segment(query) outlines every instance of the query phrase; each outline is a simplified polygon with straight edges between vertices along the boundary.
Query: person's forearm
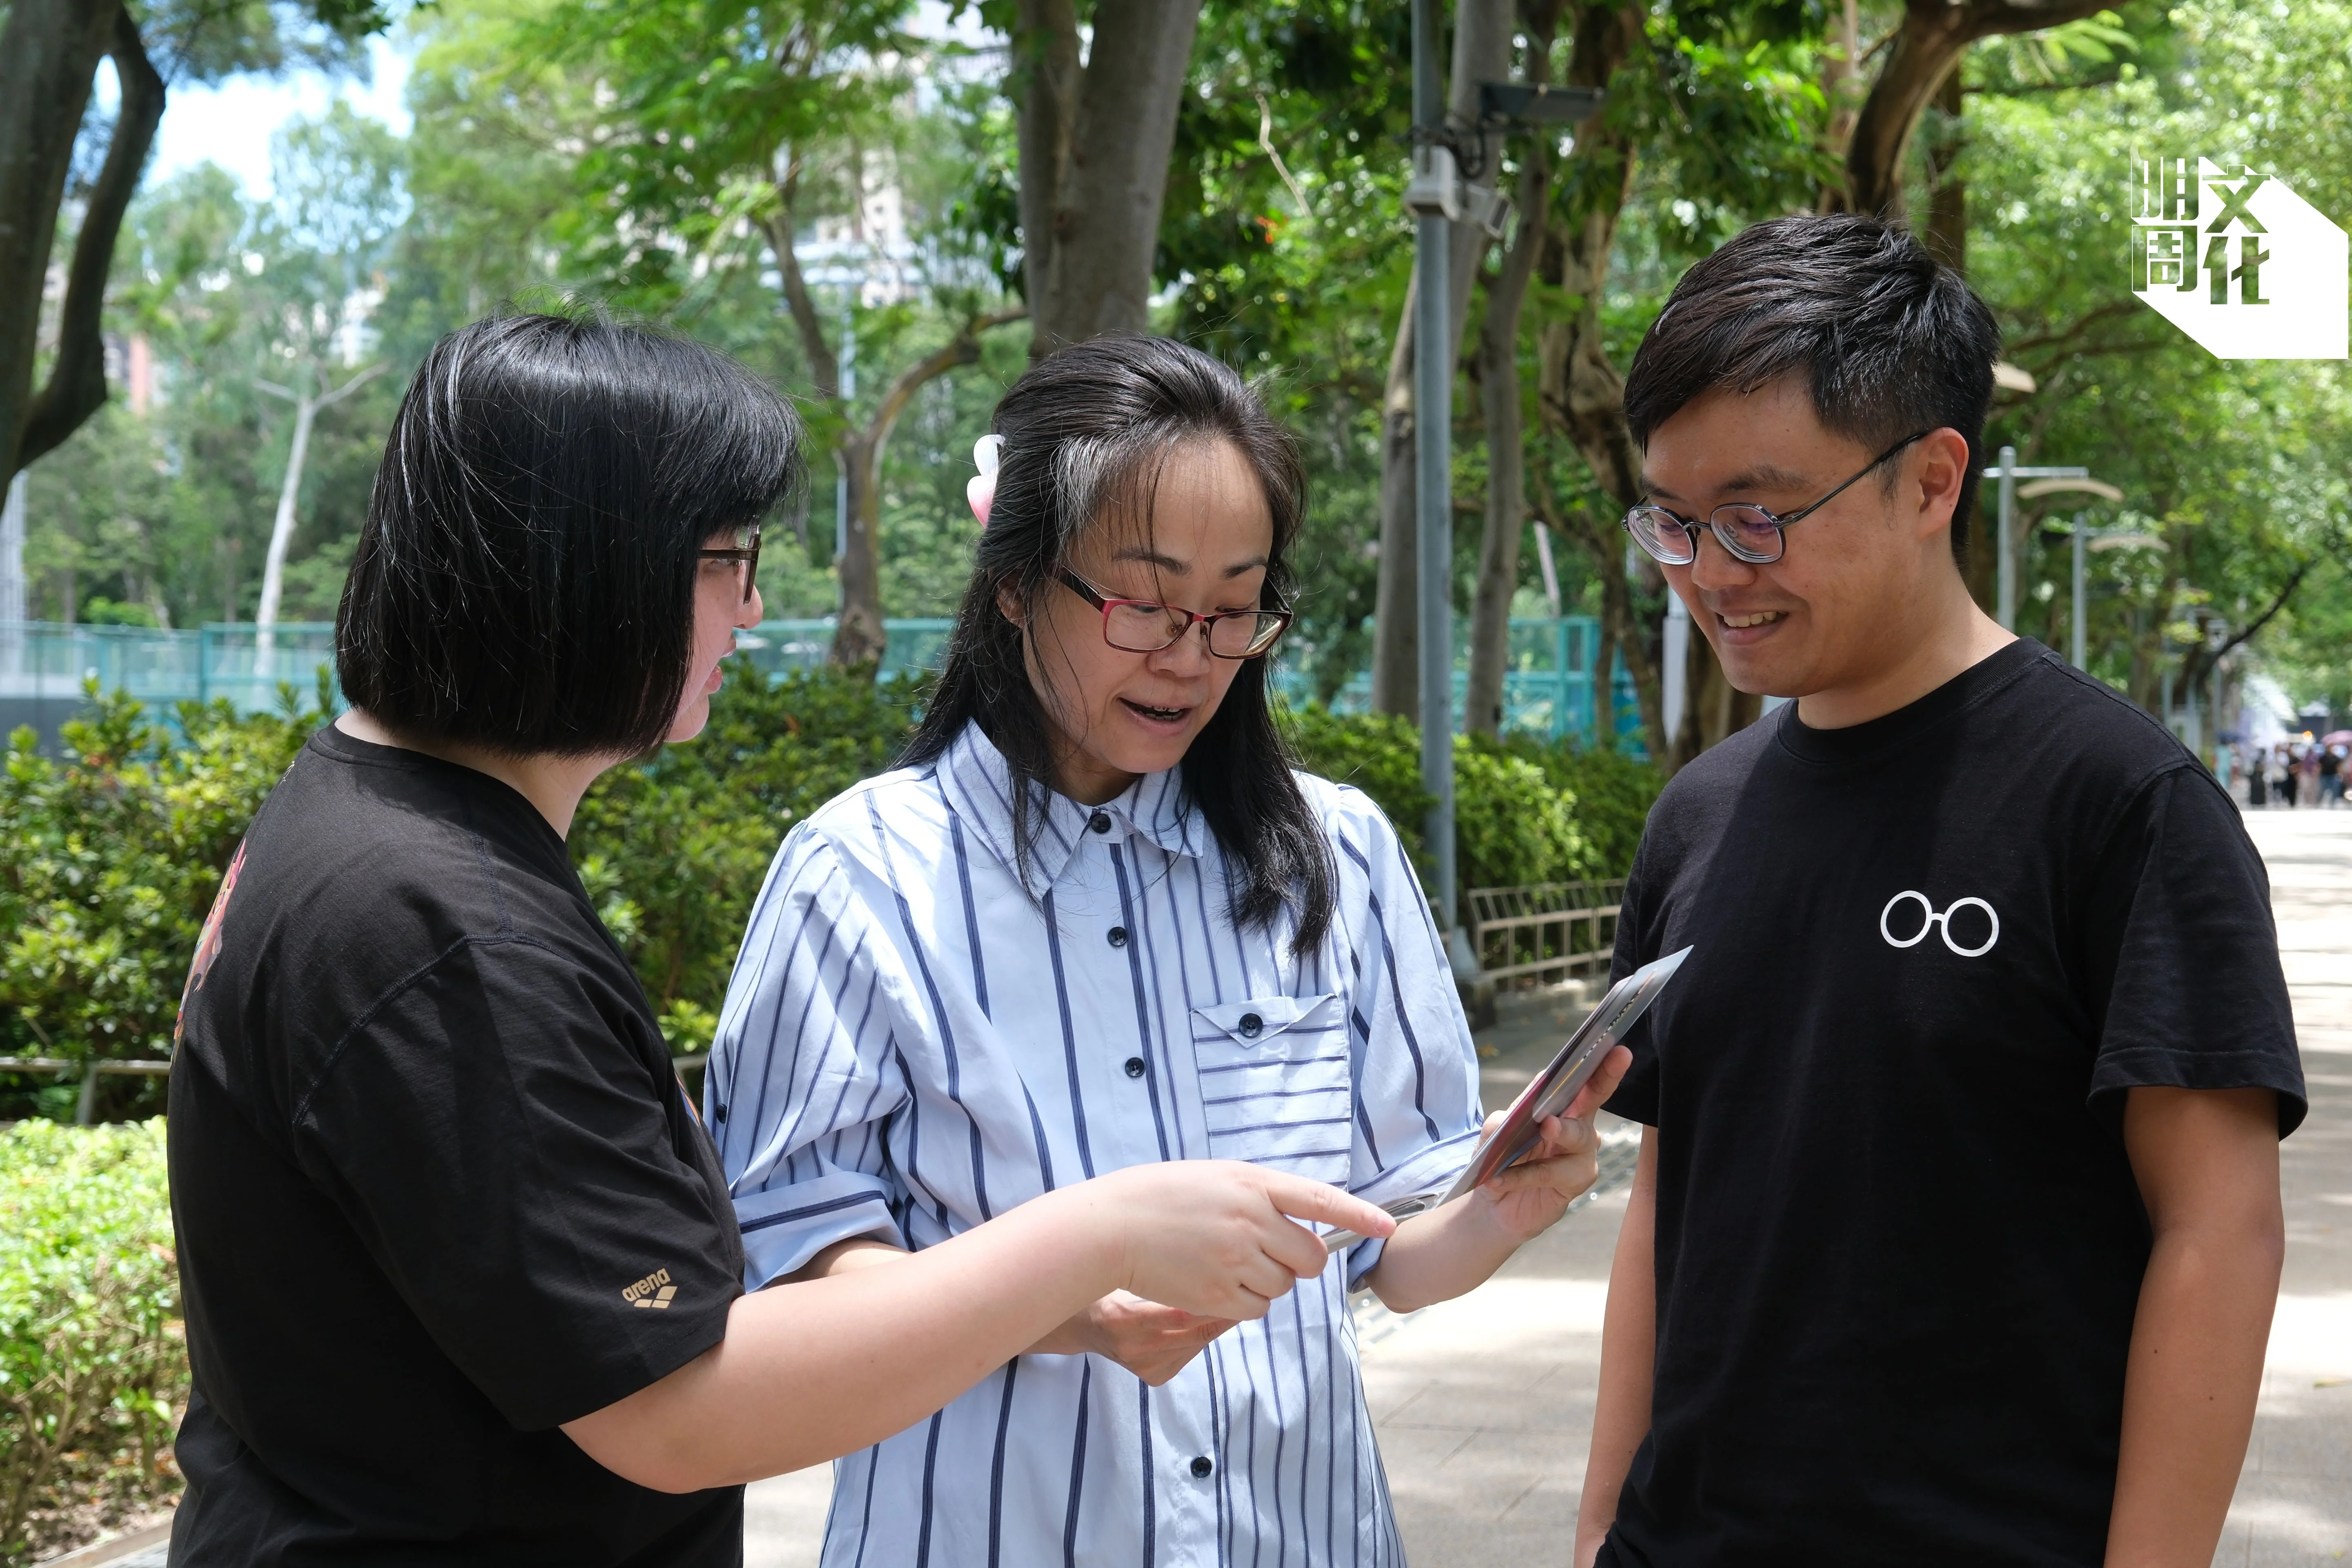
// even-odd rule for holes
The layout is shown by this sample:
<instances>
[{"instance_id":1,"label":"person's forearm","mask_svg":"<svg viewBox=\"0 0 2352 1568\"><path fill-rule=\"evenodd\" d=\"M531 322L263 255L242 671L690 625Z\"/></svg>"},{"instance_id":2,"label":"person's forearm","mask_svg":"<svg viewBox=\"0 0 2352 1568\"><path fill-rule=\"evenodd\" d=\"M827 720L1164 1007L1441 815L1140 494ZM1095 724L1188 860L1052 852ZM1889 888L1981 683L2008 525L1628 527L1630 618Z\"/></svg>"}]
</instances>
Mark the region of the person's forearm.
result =
<instances>
[{"instance_id":1,"label":"person's forearm","mask_svg":"<svg viewBox=\"0 0 2352 1568\"><path fill-rule=\"evenodd\" d=\"M1402 1224L1384 1247L1379 1261L1364 1280L1391 1311L1404 1313L1464 1294L1488 1279L1524 1241L1497 1223L1493 1205L1475 1193Z\"/></svg>"},{"instance_id":2,"label":"person's forearm","mask_svg":"<svg viewBox=\"0 0 2352 1568\"><path fill-rule=\"evenodd\" d=\"M2116 1494L2105 1560L2109 1568L2205 1568L2210 1564L2244 1459L2259 1391L2283 1253L2282 1234L2260 1223L2245 1229L2160 1233L2155 1242L2142 1288L2130 1347Z\"/></svg>"},{"instance_id":3,"label":"person's forearm","mask_svg":"<svg viewBox=\"0 0 2352 1568\"><path fill-rule=\"evenodd\" d=\"M1655 1340L1654 1214L1656 1131L1644 1130L1634 1181L1613 1256L1604 1316L1601 1362L1594 1423L1580 1503L1572 1563L1579 1568L1589 1568L1616 1516L1619 1497L1633 1459L1650 1428Z\"/></svg>"},{"instance_id":4,"label":"person's forearm","mask_svg":"<svg viewBox=\"0 0 2352 1568\"><path fill-rule=\"evenodd\" d=\"M657 1459L633 1468L643 1483L679 1491L744 1481L803 1468L868 1446L941 1407L1120 1282L1116 1228L1089 1212L1100 1200L1085 1186L1034 1199L971 1231L911 1256L876 1247L835 1251L828 1275L737 1300L724 1342L651 1390L631 1417L659 1435Z\"/></svg>"}]
</instances>

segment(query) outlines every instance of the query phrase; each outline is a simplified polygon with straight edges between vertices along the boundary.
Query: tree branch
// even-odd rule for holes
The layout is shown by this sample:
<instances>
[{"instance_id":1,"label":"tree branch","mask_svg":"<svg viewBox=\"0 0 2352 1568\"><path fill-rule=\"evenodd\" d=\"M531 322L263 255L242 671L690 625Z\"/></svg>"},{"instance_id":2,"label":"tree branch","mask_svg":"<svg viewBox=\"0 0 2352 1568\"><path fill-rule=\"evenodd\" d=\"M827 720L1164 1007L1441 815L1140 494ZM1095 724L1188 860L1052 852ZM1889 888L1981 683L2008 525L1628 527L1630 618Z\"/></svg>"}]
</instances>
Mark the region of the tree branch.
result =
<instances>
[{"instance_id":1,"label":"tree branch","mask_svg":"<svg viewBox=\"0 0 2352 1568\"><path fill-rule=\"evenodd\" d=\"M2257 634L2282 611L2316 561L2316 557L2307 558L2299 563L2267 607L2252 621L2217 649L2209 650L2200 646L2191 649L2184 660L2181 685L2192 689L2213 666Z\"/></svg>"},{"instance_id":2,"label":"tree branch","mask_svg":"<svg viewBox=\"0 0 2352 1568\"><path fill-rule=\"evenodd\" d=\"M788 156L786 170L775 185L780 206L762 222L776 258L787 307L800 338L813 385L820 395L833 402L840 397L838 365L834 352L826 342L823 324L797 260L793 246L801 161L797 147Z\"/></svg>"},{"instance_id":3,"label":"tree branch","mask_svg":"<svg viewBox=\"0 0 2352 1568\"><path fill-rule=\"evenodd\" d=\"M1027 309L1015 309L973 318L944 346L899 374L886 392L866 428L866 439L873 445L873 462L879 467L881 450L899 417L920 386L954 368L978 361L980 333L1029 316Z\"/></svg>"},{"instance_id":4,"label":"tree branch","mask_svg":"<svg viewBox=\"0 0 2352 1568\"><path fill-rule=\"evenodd\" d=\"M388 365L379 363L363 369L341 387L319 398L316 406L321 409L333 405L386 371Z\"/></svg>"},{"instance_id":5,"label":"tree branch","mask_svg":"<svg viewBox=\"0 0 2352 1568\"><path fill-rule=\"evenodd\" d=\"M17 459L21 466L57 447L105 403L107 394L101 327L105 293L119 229L139 183L165 102L165 85L148 57L130 12L118 5L110 48L121 89L120 107L109 151L89 200L68 272L58 352L47 382L28 404Z\"/></svg>"}]
</instances>

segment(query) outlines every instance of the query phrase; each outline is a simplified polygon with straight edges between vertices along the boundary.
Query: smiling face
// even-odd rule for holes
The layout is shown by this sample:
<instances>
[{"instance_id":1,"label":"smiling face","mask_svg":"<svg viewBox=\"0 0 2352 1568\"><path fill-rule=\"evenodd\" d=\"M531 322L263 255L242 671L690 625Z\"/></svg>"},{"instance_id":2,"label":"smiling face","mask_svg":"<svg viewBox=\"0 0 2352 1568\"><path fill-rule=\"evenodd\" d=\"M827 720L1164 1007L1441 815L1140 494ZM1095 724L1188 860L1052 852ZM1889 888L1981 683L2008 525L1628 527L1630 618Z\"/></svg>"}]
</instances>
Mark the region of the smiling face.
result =
<instances>
[{"instance_id":1,"label":"smiling face","mask_svg":"<svg viewBox=\"0 0 2352 1568\"><path fill-rule=\"evenodd\" d=\"M702 731L709 720L710 700L722 685L721 661L734 650L734 632L756 626L763 616L763 605L755 585L747 601L743 594L742 564L732 561L703 559L697 563L694 633L688 678L676 715L664 740L672 743L691 740ZM739 531L730 530L707 541L707 549L730 549L740 543Z\"/></svg>"},{"instance_id":2,"label":"smiling face","mask_svg":"<svg viewBox=\"0 0 2352 1568\"><path fill-rule=\"evenodd\" d=\"M1914 665L1931 663L1937 640L1975 614L1950 553L1948 525L1968 463L1968 442L1956 431L1940 428L1904 449L1875 471L1788 528L1782 559L1761 566L1738 561L1704 527L1693 563L1661 569L1706 635L1733 685L1746 692L1805 699L1808 723L1849 723L1883 691L1908 688ZM1863 468L1877 452L1822 426L1801 383L1790 376L1746 395L1719 388L1696 398L1653 431L1644 456L1644 485L1649 501L1702 523L1717 505L1745 500L1781 516L1808 506Z\"/></svg>"},{"instance_id":3,"label":"smiling face","mask_svg":"<svg viewBox=\"0 0 2352 1568\"><path fill-rule=\"evenodd\" d=\"M1139 775L1175 767L1221 704L1241 668L1239 661L1211 656L1198 624L1171 646L1154 653L1129 652L1108 646L1102 612L1065 584L1050 580L1029 624L1026 659L1030 679L1055 732L1058 788L1087 805L1114 798ZM1190 443L1171 452L1161 468L1147 526L1097 519L1083 530L1067 563L1069 570L1107 597L1150 600L1206 615L1260 607L1275 528L1265 495L1245 458L1228 442ZM1017 623L1022 606L1000 606Z\"/></svg>"}]
</instances>

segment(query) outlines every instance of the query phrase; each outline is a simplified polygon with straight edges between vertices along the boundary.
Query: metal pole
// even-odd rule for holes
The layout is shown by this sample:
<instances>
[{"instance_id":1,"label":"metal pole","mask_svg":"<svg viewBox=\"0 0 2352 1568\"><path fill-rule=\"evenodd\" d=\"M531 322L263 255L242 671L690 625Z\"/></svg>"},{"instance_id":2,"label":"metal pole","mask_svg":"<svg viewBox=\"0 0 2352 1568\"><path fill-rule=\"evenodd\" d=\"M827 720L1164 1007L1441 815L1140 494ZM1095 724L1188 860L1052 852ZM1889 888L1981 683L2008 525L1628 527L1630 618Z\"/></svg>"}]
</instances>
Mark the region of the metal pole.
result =
<instances>
[{"instance_id":1,"label":"metal pole","mask_svg":"<svg viewBox=\"0 0 2352 1568\"><path fill-rule=\"evenodd\" d=\"M2016 448L2006 445L2000 450L1998 472L1997 564L1997 620L2004 629L2014 630L2018 590L2015 552L2012 539L2015 500Z\"/></svg>"},{"instance_id":2,"label":"metal pole","mask_svg":"<svg viewBox=\"0 0 2352 1568\"><path fill-rule=\"evenodd\" d=\"M2072 605L2070 624L2071 663L2078 669L2085 669L2085 614L2086 594L2085 582L2086 514L2078 512L2074 519L2072 543Z\"/></svg>"},{"instance_id":3,"label":"metal pole","mask_svg":"<svg viewBox=\"0 0 2352 1568\"><path fill-rule=\"evenodd\" d=\"M1441 926L1450 931L1455 924L1451 601L1450 399L1454 351L1449 326L1449 225L1442 216L1417 219L1414 340L1414 406L1420 701L1423 784L1433 799L1425 831L1436 867L1432 900ZM1443 123L1444 103L1438 64L1438 0L1412 0L1414 124L1433 131Z\"/></svg>"}]
</instances>

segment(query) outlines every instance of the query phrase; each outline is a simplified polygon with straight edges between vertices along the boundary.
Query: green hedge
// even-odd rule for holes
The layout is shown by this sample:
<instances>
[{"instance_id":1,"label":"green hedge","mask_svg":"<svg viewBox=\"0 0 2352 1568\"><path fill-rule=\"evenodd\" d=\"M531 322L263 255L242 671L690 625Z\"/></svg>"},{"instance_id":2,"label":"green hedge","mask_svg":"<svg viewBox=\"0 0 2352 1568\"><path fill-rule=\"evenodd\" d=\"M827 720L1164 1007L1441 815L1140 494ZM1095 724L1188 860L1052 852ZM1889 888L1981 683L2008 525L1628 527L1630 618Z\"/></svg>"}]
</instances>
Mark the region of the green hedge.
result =
<instances>
[{"instance_id":1,"label":"green hedge","mask_svg":"<svg viewBox=\"0 0 2352 1568\"><path fill-rule=\"evenodd\" d=\"M223 872L251 817L313 728L325 720L325 683L308 705L287 689L279 714L239 718L226 702L182 705L160 723L127 695L90 692L90 716L63 726L64 761L40 755L31 729L14 732L0 777L0 1054L81 1060L168 1058L186 966ZM70 1115L79 1086L35 1075L0 1075L0 1118ZM162 1111L163 1079L112 1077L100 1079L101 1116L111 1120Z\"/></svg>"},{"instance_id":2,"label":"green hedge","mask_svg":"<svg viewBox=\"0 0 2352 1568\"><path fill-rule=\"evenodd\" d=\"M279 714L238 718L224 704L178 709L169 724L153 722L126 696L94 697L91 718L66 727L67 759L40 756L27 730L13 738L0 798L0 1053L82 1059L167 1057L184 968L222 871L255 809L325 712L323 690L307 706L287 692ZM679 1050L707 1046L749 910L777 844L791 826L849 784L888 766L905 745L927 689L917 679L876 683L824 670L765 681L745 663L731 669L703 738L605 775L582 803L570 844L590 897L633 960ZM1622 876L1660 780L1654 770L1618 755L1517 739L1456 739L1457 866L1463 888ZM1284 720L1307 768L1365 789L1389 814L1416 864L1426 865L1417 731L1400 719L1339 715L1310 707ZM26 1075L0 1076L0 1115L70 1115L76 1086ZM160 1111L160 1079L101 1079L104 1118Z\"/></svg>"},{"instance_id":3,"label":"green hedge","mask_svg":"<svg viewBox=\"0 0 2352 1568\"><path fill-rule=\"evenodd\" d=\"M1664 782L1656 769L1612 752L1589 751L1571 742L1547 743L1521 735L1497 742L1473 736L1455 736L1455 842L1458 885L1464 889L1623 877L1630 867L1648 810ZM1418 729L1403 719L1383 715L1336 716L1312 705L1286 721L1294 744L1307 770L1360 788L1380 805L1425 877L1429 859L1423 824L1433 800L1422 785Z\"/></svg>"},{"instance_id":4,"label":"green hedge","mask_svg":"<svg viewBox=\"0 0 2352 1568\"><path fill-rule=\"evenodd\" d=\"M0 1563L27 1562L76 1542L123 1516L159 1506L180 1484L164 1453L189 1384L169 1209L163 1121L83 1129L27 1121L0 1132Z\"/></svg>"},{"instance_id":5,"label":"green hedge","mask_svg":"<svg viewBox=\"0 0 2352 1568\"><path fill-rule=\"evenodd\" d=\"M675 1048L707 1049L751 905L777 847L789 828L851 784L887 768L906 745L926 687L912 677L877 683L827 671L793 673L770 684L746 662L738 662L714 701L709 726L696 742L664 748L644 763L605 774L584 799L569 838L576 866L604 921L631 955Z\"/></svg>"}]
</instances>

